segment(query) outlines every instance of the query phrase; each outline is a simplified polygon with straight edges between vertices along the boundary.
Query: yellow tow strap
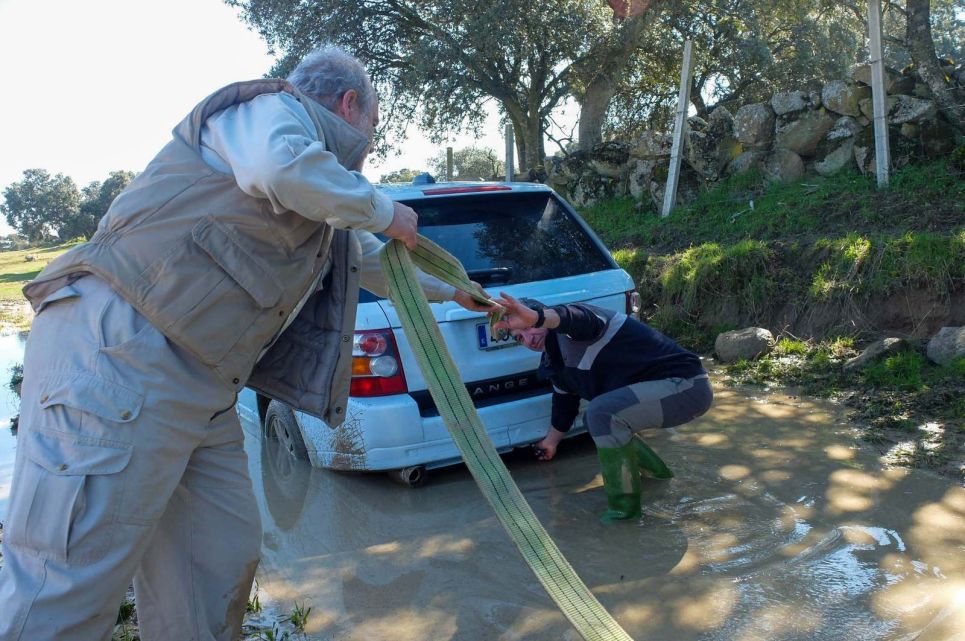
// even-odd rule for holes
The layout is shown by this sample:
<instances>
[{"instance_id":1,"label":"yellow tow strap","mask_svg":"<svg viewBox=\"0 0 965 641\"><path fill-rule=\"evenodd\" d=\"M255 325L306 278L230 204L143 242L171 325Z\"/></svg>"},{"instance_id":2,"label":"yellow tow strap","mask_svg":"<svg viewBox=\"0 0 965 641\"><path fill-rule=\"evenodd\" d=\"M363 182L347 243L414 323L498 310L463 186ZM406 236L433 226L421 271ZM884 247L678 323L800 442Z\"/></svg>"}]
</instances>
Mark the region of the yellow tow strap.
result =
<instances>
[{"instance_id":1,"label":"yellow tow strap","mask_svg":"<svg viewBox=\"0 0 965 641\"><path fill-rule=\"evenodd\" d=\"M397 309L403 328L427 383L431 395L470 472L507 532L547 592L585 640L590 641L632 640L586 587L542 526L514 482L490 440L447 348L416 275L415 266L483 302L491 302L474 288L460 262L439 246L420 235L417 249L410 253L401 241L391 239L381 251L380 260L387 280L391 298Z\"/></svg>"}]
</instances>

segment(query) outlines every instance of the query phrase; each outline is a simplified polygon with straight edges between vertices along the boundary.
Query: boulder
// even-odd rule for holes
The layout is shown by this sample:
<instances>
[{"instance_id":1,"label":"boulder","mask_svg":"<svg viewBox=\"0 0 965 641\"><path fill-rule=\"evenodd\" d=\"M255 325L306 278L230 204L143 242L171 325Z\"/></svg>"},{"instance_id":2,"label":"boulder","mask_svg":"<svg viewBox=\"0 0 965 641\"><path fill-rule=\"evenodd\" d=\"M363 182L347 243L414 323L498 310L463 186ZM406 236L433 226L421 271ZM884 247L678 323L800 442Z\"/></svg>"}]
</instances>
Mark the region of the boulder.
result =
<instances>
[{"instance_id":1,"label":"boulder","mask_svg":"<svg viewBox=\"0 0 965 641\"><path fill-rule=\"evenodd\" d=\"M726 172L729 165L738 157L743 153L744 149L740 142L736 138L728 137L721 140L718 146L718 162L723 171Z\"/></svg>"},{"instance_id":2,"label":"boulder","mask_svg":"<svg viewBox=\"0 0 965 641\"><path fill-rule=\"evenodd\" d=\"M764 148L773 140L775 115L769 104L761 103L742 106L734 117L734 134L741 144L754 148Z\"/></svg>"},{"instance_id":3,"label":"boulder","mask_svg":"<svg viewBox=\"0 0 965 641\"><path fill-rule=\"evenodd\" d=\"M570 192L573 203L579 206L591 206L603 200L626 196L628 192L626 180L600 174L593 171L588 171L581 175L575 182Z\"/></svg>"},{"instance_id":4,"label":"boulder","mask_svg":"<svg viewBox=\"0 0 965 641\"><path fill-rule=\"evenodd\" d=\"M779 92L773 95L770 102L773 111L779 116L804 110L809 106L809 94L803 91L797 90L793 91Z\"/></svg>"},{"instance_id":5,"label":"boulder","mask_svg":"<svg viewBox=\"0 0 965 641\"><path fill-rule=\"evenodd\" d=\"M919 127L920 133L920 140L925 156L930 158L941 157L949 154L955 149L957 133L951 125L941 119L922 122Z\"/></svg>"},{"instance_id":6,"label":"boulder","mask_svg":"<svg viewBox=\"0 0 965 641\"><path fill-rule=\"evenodd\" d=\"M937 113L937 109L933 101L905 95L888 95L886 102L886 113L889 124L898 125L911 122L915 123L934 119ZM873 120L873 103L871 98L860 100L860 109L866 117Z\"/></svg>"},{"instance_id":7,"label":"boulder","mask_svg":"<svg viewBox=\"0 0 965 641\"><path fill-rule=\"evenodd\" d=\"M708 128L708 122L704 119L698 116L692 116L687 118L687 129L702 132L706 132Z\"/></svg>"},{"instance_id":8,"label":"boulder","mask_svg":"<svg viewBox=\"0 0 965 641\"><path fill-rule=\"evenodd\" d=\"M629 165L628 184L629 194L639 201L645 196L649 196L649 183L653 174L655 169L662 161L654 159L636 159L630 161ZM666 161L663 162L664 171L666 171Z\"/></svg>"},{"instance_id":9,"label":"boulder","mask_svg":"<svg viewBox=\"0 0 965 641\"><path fill-rule=\"evenodd\" d=\"M717 181L727 164L740 152L740 145L733 137L733 118L725 108L716 108L708 121L692 117L688 122L696 126L688 126L685 135L684 156L688 164L706 180Z\"/></svg>"},{"instance_id":10,"label":"boulder","mask_svg":"<svg viewBox=\"0 0 965 641\"><path fill-rule=\"evenodd\" d=\"M805 168L803 161L799 155L787 149L778 148L771 153L762 161L762 172L768 181L785 184L798 180L804 176Z\"/></svg>"},{"instance_id":11,"label":"boulder","mask_svg":"<svg viewBox=\"0 0 965 641\"><path fill-rule=\"evenodd\" d=\"M629 153L631 157L646 159L669 158L672 146L672 139L670 135L646 131L640 137L630 148Z\"/></svg>"},{"instance_id":12,"label":"boulder","mask_svg":"<svg viewBox=\"0 0 965 641\"><path fill-rule=\"evenodd\" d=\"M701 188L701 181L699 175L686 163L681 163L678 179L676 203L681 204L692 202L697 196ZM658 210L662 208L668 173L668 164L662 164L654 168L647 185L651 200Z\"/></svg>"},{"instance_id":13,"label":"boulder","mask_svg":"<svg viewBox=\"0 0 965 641\"><path fill-rule=\"evenodd\" d=\"M624 178L627 172L627 163L630 156L629 152L630 146L625 143L612 141L597 144L590 150L589 163L600 175L612 178Z\"/></svg>"},{"instance_id":14,"label":"boulder","mask_svg":"<svg viewBox=\"0 0 965 641\"><path fill-rule=\"evenodd\" d=\"M900 132L902 136L910 140L918 140L920 133L920 128L917 124L911 123L905 123L901 125Z\"/></svg>"},{"instance_id":15,"label":"boulder","mask_svg":"<svg viewBox=\"0 0 965 641\"><path fill-rule=\"evenodd\" d=\"M873 141L870 145L866 144L860 144L856 143L853 148L855 162L861 173L867 175L876 173L876 160L874 144Z\"/></svg>"},{"instance_id":16,"label":"boulder","mask_svg":"<svg viewBox=\"0 0 965 641\"><path fill-rule=\"evenodd\" d=\"M888 85L887 92L890 95L912 95L914 91L916 82L913 76L906 75L901 75Z\"/></svg>"},{"instance_id":17,"label":"boulder","mask_svg":"<svg viewBox=\"0 0 965 641\"><path fill-rule=\"evenodd\" d=\"M858 83L869 87L872 85L871 74L872 66L868 62L857 66L852 70L851 79ZM888 94L899 93L892 89L904 78L900 71L886 66L884 70L884 83L885 89Z\"/></svg>"},{"instance_id":18,"label":"boulder","mask_svg":"<svg viewBox=\"0 0 965 641\"><path fill-rule=\"evenodd\" d=\"M557 186L564 187L572 183L577 177L571 169L572 164L567 158L555 156L548 159L547 165L548 169L547 182L552 186Z\"/></svg>"},{"instance_id":19,"label":"boulder","mask_svg":"<svg viewBox=\"0 0 965 641\"><path fill-rule=\"evenodd\" d=\"M741 174L758 167L766 154L758 150L747 150L737 155L728 165L725 172L729 175Z\"/></svg>"},{"instance_id":20,"label":"boulder","mask_svg":"<svg viewBox=\"0 0 965 641\"><path fill-rule=\"evenodd\" d=\"M835 149L829 153L821 160L813 164L814 168L817 173L823 176L828 176L838 172L849 167L853 167L855 163L854 156L854 138L847 138Z\"/></svg>"},{"instance_id":21,"label":"boulder","mask_svg":"<svg viewBox=\"0 0 965 641\"><path fill-rule=\"evenodd\" d=\"M907 346L907 341L900 338L886 338L875 342L865 348L859 356L849 359L844 365L844 370L850 371L861 370L882 357L897 352Z\"/></svg>"},{"instance_id":22,"label":"boulder","mask_svg":"<svg viewBox=\"0 0 965 641\"><path fill-rule=\"evenodd\" d=\"M706 180L716 180L719 173L717 158L717 148L716 141L705 132L695 130L688 127L684 135L684 158L688 164Z\"/></svg>"},{"instance_id":23,"label":"boulder","mask_svg":"<svg viewBox=\"0 0 965 641\"><path fill-rule=\"evenodd\" d=\"M965 357L965 326L960 327L943 327L929 340L926 351L928 358L937 364L945 364L957 359Z\"/></svg>"},{"instance_id":24,"label":"boulder","mask_svg":"<svg viewBox=\"0 0 965 641\"><path fill-rule=\"evenodd\" d=\"M862 128L858 121L851 117L847 116L843 116L837 120L827 134L826 139L830 141L839 140L855 136Z\"/></svg>"},{"instance_id":25,"label":"boulder","mask_svg":"<svg viewBox=\"0 0 965 641\"><path fill-rule=\"evenodd\" d=\"M832 128L836 121L823 110L818 111L810 111L784 124L778 125L776 129L774 145L794 152L801 156L808 157L813 156L817 149L819 143Z\"/></svg>"},{"instance_id":26,"label":"boulder","mask_svg":"<svg viewBox=\"0 0 965 641\"><path fill-rule=\"evenodd\" d=\"M775 343L773 335L765 328L749 327L744 329L725 332L716 337L714 350L720 362L732 362L742 359L751 360L768 353L773 349Z\"/></svg>"},{"instance_id":27,"label":"boulder","mask_svg":"<svg viewBox=\"0 0 965 641\"><path fill-rule=\"evenodd\" d=\"M734 134L734 117L724 106L717 106L711 113L707 122L707 128L709 132L720 137L732 137Z\"/></svg>"},{"instance_id":28,"label":"boulder","mask_svg":"<svg viewBox=\"0 0 965 641\"><path fill-rule=\"evenodd\" d=\"M928 120L933 120L937 114L937 109L933 101L905 95L888 96L888 120L890 124L901 124L911 122L919 123Z\"/></svg>"},{"instance_id":29,"label":"boulder","mask_svg":"<svg viewBox=\"0 0 965 641\"><path fill-rule=\"evenodd\" d=\"M827 109L841 115L860 116L861 112L859 104L861 100L870 97L871 91L869 87L861 86L851 82L838 80L826 84L822 90L822 105Z\"/></svg>"}]
</instances>

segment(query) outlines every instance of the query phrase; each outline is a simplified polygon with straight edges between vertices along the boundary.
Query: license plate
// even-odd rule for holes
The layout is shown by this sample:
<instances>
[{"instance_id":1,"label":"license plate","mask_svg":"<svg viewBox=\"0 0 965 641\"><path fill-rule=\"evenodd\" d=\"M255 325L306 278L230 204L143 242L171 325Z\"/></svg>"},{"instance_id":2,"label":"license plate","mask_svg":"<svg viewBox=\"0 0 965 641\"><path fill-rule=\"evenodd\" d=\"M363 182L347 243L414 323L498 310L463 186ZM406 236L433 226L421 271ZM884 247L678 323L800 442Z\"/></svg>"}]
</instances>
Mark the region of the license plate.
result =
<instances>
[{"instance_id":1,"label":"license plate","mask_svg":"<svg viewBox=\"0 0 965 641\"><path fill-rule=\"evenodd\" d=\"M500 339L498 338L494 339L490 337L490 327L488 323L476 324L477 343L478 349L486 351L516 345L515 339L507 333L505 338Z\"/></svg>"}]
</instances>

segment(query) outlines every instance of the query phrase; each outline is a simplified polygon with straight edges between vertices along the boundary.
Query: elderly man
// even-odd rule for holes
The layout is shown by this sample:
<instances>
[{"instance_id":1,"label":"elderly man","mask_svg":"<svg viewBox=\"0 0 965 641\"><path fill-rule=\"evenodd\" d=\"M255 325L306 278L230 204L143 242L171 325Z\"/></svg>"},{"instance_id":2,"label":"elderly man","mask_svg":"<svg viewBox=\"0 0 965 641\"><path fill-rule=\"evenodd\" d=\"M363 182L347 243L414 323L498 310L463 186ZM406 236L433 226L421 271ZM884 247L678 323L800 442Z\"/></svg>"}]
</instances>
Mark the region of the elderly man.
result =
<instances>
[{"instance_id":1,"label":"elderly man","mask_svg":"<svg viewBox=\"0 0 965 641\"><path fill-rule=\"evenodd\" d=\"M597 447L608 505L602 518L604 522L634 518L640 514L640 467L670 475L659 458L638 439L633 439L634 433L646 428L665 428L684 424L704 414L712 404L713 395L707 374L698 357L647 325L625 315L585 304L572 304L547 307L538 301L527 299L518 300L502 292L499 302L506 310L505 317L494 326L498 329L509 329L518 342L532 350L542 352L540 375L551 380L553 385L551 424L545 438L537 444L542 460L552 459L558 446L578 415L581 398L589 401L585 416L586 425Z\"/></svg>"},{"instance_id":2,"label":"elderly man","mask_svg":"<svg viewBox=\"0 0 965 641\"><path fill-rule=\"evenodd\" d=\"M234 403L244 384L321 417L334 427L342 422L348 393L353 329L359 284L384 294L376 254L381 243L368 232L381 232L415 246L417 214L375 190L358 172L369 151L378 116L377 96L361 63L338 48L323 48L307 56L287 80L258 80L230 85L205 98L173 131L173 138L115 201L91 240L53 261L24 291L37 313L26 350L19 441L4 544L5 567L0 572L0 640L91 641L108 638L127 586L134 579L142 640L236 640L259 557L261 530ZM467 296L424 276L429 297L479 309Z\"/></svg>"}]
</instances>

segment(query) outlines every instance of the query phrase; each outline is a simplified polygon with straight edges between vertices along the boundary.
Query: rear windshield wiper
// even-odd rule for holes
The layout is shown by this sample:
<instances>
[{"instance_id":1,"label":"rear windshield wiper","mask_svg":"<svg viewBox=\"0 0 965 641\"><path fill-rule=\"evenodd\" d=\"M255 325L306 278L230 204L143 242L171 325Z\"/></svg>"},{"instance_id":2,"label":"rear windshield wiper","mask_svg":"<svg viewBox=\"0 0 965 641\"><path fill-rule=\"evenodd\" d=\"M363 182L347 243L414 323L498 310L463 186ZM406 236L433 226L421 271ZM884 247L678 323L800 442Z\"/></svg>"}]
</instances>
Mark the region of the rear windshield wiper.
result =
<instances>
[{"instance_id":1,"label":"rear windshield wiper","mask_svg":"<svg viewBox=\"0 0 965 641\"><path fill-rule=\"evenodd\" d=\"M512 267L494 267L492 268L469 270L467 273L471 279L482 284L486 284L496 282L507 282L511 279L513 271Z\"/></svg>"}]
</instances>

